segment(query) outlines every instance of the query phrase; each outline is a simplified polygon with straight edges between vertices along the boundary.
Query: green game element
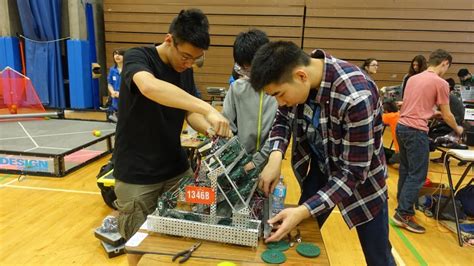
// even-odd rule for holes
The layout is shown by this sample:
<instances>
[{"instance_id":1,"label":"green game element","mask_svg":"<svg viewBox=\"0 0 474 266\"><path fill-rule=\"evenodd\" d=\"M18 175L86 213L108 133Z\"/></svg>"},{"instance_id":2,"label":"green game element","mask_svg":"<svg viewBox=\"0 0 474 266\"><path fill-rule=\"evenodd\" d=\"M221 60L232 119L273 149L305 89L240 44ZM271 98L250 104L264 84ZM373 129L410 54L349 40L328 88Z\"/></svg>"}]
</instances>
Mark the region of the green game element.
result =
<instances>
[{"instance_id":1,"label":"green game element","mask_svg":"<svg viewBox=\"0 0 474 266\"><path fill-rule=\"evenodd\" d=\"M288 241L284 240L281 240L277 242L273 242L267 243L267 248L269 249L281 251L285 251L289 249L290 246Z\"/></svg>"},{"instance_id":2,"label":"green game element","mask_svg":"<svg viewBox=\"0 0 474 266\"><path fill-rule=\"evenodd\" d=\"M296 250L299 254L305 257L316 257L320 255L320 248L317 246L311 243L301 243L297 246Z\"/></svg>"},{"instance_id":3,"label":"green game element","mask_svg":"<svg viewBox=\"0 0 474 266\"><path fill-rule=\"evenodd\" d=\"M186 213L188 214L184 214L184 219L186 220L200 222L201 220L201 218L196 214L190 213Z\"/></svg>"},{"instance_id":4,"label":"green game element","mask_svg":"<svg viewBox=\"0 0 474 266\"><path fill-rule=\"evenodd\" d=\"M286 260L286 255L280 251L278 250L273 249L269 249L265 251L261 254L261 256L262 260L267 263L272 264L280 264L285 262Z\"/></svg>"}]
</instances>

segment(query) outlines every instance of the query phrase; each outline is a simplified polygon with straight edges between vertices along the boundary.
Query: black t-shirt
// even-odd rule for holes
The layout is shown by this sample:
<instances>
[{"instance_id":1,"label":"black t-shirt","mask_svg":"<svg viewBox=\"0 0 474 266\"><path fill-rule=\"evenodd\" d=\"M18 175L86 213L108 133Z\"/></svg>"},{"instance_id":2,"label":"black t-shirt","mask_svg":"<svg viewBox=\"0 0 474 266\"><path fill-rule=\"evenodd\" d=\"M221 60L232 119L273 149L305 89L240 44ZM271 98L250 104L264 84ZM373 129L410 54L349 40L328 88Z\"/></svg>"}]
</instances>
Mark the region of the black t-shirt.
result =
<instances>
[{"instance_id":1,"label":"black t-shirt","mask_svg":"<svg viewBox=\"0 0 474 266\"><path fill-rule=\"evenodd\" d=\"M165 106L155 102L144 96L133 81L133 77L137 72L146 71L152 74L158 79L174 84L192 95L196 95L192 69L187 70L181 73L177 72L170 66L165 64L159 56L155 46L129 49L124 56L124 64L120 89L119 107L118 109L120 116L117 123L115 144L114 159L115 164L114 177L126 183L139 184L154 184L164 181L182 173L189 168L186 154L181 146L180 137L186 111Z\"/></svg>"}]
</instances>

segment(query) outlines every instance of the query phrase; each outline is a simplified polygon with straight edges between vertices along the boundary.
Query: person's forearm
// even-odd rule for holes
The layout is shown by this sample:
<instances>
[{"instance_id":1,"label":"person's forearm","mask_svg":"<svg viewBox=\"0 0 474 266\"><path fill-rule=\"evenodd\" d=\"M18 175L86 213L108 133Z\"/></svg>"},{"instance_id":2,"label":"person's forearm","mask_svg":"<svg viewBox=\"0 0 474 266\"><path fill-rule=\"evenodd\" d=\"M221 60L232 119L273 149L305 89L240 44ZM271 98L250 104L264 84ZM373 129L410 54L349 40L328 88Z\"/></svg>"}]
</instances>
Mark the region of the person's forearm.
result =
<instances>
[{"instance_id":1,"label":"person's forearm","mask_svg":"<svg viewBox=\"0 0 474 266\"><path fill-rule=\"evenodd\" d=\"M267 165L280 165L283 158L283 155L281 151L279 150L273 150L270 154L268 158L268 162Z\"/></svg>"},{"instance_id":2,"label":"person's forearm","mask_svg":"<svg viewBox=\"0 0 474 266\"><path fill-rule=\"evenodd\" d=\"M107 86L109 94L109 95L113 95L114 91L114 90L111 84L108 84L108 88Z\"/></svg>"},{"instance_id":3,"label":"person's forearm","mask_svg":"<svg viewBox=\"0 0 474 266\"><path fill-rule=\"evenodd\" d=\"M289 144L291 135L291 123L289 115L290 111L290 107L279 107L276 114L270 133L269 141L270 143L270 149L273 150L277 149L281 151L282 154L285 154Z\"/></svg>"},{"instance_id":4,"label":"person's forearm","mask_svg":"<svg viewBox=\"0 0 474 266\"><path fill-rule=\"evenodd\" d=\"M200 133L205 134L207 133L207 131L211 126L211 124L205 119L203 115L196 113L188 113L186 119L188 124L195 130Z\"/></svg>"},{"instance_id":5,"label":"person's forearm","mask_svg":"<svg viewBox=\"0 0 474 266\"><path fill-rule=\"evenodd\" d=\"M181 109L189 112L203 114L201 115L206 115L215 110L211 105L195 97L178 87L172 84L155 78L149 72L140 72L135 74L133 79L139 89L144 96L160 104L170 107Z\"/></svg>"},{"instance_id":6,"label":"person's forearm","mask_svg":"<svg viewBox=\"0 0 474 266\"><path fill-rule=\"evenodd\" d=\"M452 113L448 113L450 114L442 114L443 119L447 125L448 124L455 132L458 132L458 124L457 124L455 119Z\"/></svg>"},{"instance_id":7,"label":"person's forearm","mask_svg":"<svg viewBox=\"0 0 474 266\"><path fill-rule=\"evenodd\" d=\"M168 83L158 80L156 80L147 89L142 92L146 97L154 101L163 105L184 110L189 112L201 114L206 115L213 110L212 106L204 101L193 96L178 87Z\"/></svg>"},{"instance_id":8,"label":"person's forearm","mask_svg":"<svg viewBox=\"0 0 474 266\"><path fill-rule=\"evenodd\" d=\"M297 216L299 216L299 219L303 220L309 218L311 215L311 211L308 207L304 205L301 205L297 207L298 213L297 211Z\"/></svg>"},{"instance_id":9,"label":"person's forearm","mask_svg":"<svg viewBox=\"0 0 474 266\"><path fill-rule=\"evenodd\" d=\"M271 151L270 148L270 143L268 138L263 144L259 151L255 152L253 155L254 161L256 165L256 166L260 167L262 165L266 162L267 162Z\"/></svg>"}]
</instances>

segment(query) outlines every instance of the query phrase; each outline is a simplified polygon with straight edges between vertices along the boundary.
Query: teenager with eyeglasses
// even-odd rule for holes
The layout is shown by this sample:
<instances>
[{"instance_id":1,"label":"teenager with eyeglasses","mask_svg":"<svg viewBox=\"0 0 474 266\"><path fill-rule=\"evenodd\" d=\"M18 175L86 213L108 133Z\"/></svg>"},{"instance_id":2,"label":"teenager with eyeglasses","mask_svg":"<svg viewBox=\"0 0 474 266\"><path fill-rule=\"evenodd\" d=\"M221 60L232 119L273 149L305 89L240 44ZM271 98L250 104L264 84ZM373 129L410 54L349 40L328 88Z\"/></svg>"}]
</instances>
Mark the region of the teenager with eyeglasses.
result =
<instances>
[{"instance_id":1,"label":"teenager with eyeglasses","mask_svg":"<svg viewBox=\"0 0 474 266\"><path fill-rule=\"evenodd\" d=\"M224 99L223 108L223 113L225 117L229 119L232 131L238 136L241 143L249 154L253 155L253 161L244 166L244 170L248 171L256 167L262 168L267 161L270 150L268 139L269 132L273 122L278 105L274 97L266 94L262 91L256 92L249 82L251 62L255 54L259 47L269 42L267 35L262 31L257 29L253 29L246 32L242 32L237 36L233 46L233 54L235 63L234 70L239 74L239 78L232 83Z\"/></svg>"},{"instance_id":2,"label":"teenager with eyeglasses","mask_svg":"<svg viewBox=\"0 0 474 266\"><path fill-rule=\"evenodd\" d=\"M127 240L135 233L157 206L158 198L185 176L192 176L188 160L180 141L180 136L185 118L192 128L201 133L214 133L227 138L231 133L227 119L209 104L196 97L192 65L203 57L210 44L208 18L199 9L188 9L180 12L173 20L163 42L157 46L131 48L125 53L120 92L119 108L120 118L117 123L114 155L115 163L114 176L116 180L114 189L117 197L115 204L119 212L118 225L120 234Z\"/></svg>"},{"instance_id":3,"label":"teenager with eyeglasses","mask_svg":"<svg viewBox=\"0 0 474 266\"><path fill-rule=\"evenodd\" d=\"M377 73L379 65L377 60L374 58L369 58L365 60L361 66L361 68L366 74L370 76Z\"/></svg>"}]
</instances>

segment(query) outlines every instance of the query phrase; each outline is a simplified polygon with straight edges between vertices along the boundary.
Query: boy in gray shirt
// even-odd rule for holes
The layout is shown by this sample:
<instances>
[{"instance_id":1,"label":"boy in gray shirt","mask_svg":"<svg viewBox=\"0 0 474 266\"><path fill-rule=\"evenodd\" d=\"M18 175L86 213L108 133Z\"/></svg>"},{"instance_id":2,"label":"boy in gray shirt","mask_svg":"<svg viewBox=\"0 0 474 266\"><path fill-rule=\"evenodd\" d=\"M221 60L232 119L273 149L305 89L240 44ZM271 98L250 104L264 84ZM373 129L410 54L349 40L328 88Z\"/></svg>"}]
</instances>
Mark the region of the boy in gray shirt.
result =
<instances>
[{"instance_id":1,"label":"boy in gray shirt","mask_svg":"<svg viewBox=\"0 0 474 266\"><path fill-rule=\"evenodd\" d=\"M240 33L236 38L233 48L233 53L235 64L234 69L241 77L232 83L224 100L223 109L223 114L229 121L233 133L238 136L240 141L248 153L253 155L253 161L243 168L247 171L255 167L262 167L266 164L270 149L268 139L269 134L278 106L275 98L266 94L262 91L256 92L252 87L249 80L250 74L251 62L255 54L259 47L269 42L267 35L262 31L256 29L252 29L247 32Z\"/></svg>"}]
</instances>

